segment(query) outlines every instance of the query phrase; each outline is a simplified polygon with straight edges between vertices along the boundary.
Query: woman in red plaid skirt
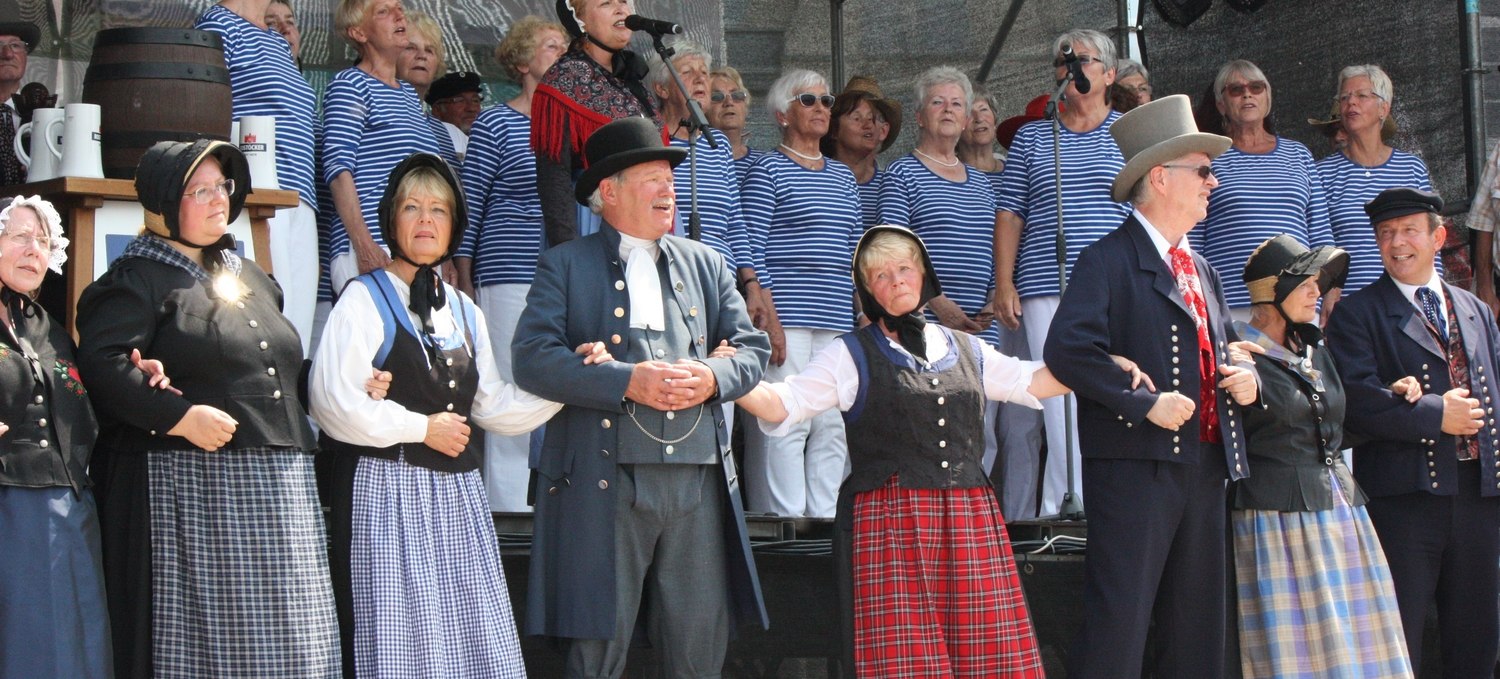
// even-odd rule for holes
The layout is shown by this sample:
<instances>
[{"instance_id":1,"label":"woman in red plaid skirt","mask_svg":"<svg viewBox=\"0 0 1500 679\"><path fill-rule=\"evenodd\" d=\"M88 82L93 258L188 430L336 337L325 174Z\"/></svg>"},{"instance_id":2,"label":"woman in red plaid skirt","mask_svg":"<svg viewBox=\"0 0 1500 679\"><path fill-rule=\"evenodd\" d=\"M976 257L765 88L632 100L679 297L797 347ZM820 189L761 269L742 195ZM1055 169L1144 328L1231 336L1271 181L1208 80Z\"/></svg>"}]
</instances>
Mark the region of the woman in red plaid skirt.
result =
<instances>
[{"instance_id":1,"label":"woman in red plaid skirt","mask_svg":"<svg viewBox=\"0 0 1500 679\"><path fill-rule=\"evenodd\" d=\"M1068 392L1041 363L1007 357L969 335L924 321L921 306L942 291L922 241L907 228L878 225L864 234L854 255L854 282L870 324L827 346L802 372L783 383L763 384L737 402L767 427L781 428L835 407L844 412L852 470L843 490L853 494L854 652L857 676L884 679L930 677L1042 677L1043 671L998 504L982 466L984 407L986 398L1041 408L1038 400ZM1123 369L1144 380L1132 362L1117 358Z\"/></svg>"}]
</instances>

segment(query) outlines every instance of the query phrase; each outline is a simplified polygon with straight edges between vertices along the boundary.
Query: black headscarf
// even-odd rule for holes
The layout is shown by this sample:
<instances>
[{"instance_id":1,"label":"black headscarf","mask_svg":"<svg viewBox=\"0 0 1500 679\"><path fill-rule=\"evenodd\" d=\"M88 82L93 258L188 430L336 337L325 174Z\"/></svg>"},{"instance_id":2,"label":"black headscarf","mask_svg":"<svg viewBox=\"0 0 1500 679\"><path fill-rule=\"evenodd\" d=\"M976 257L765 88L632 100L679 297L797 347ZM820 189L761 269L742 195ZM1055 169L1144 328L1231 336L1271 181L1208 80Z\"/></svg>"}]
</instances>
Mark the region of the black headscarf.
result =
<instances>
[{"instance_id":1,"label":"black headscarf","mask_svg":"<svg viewBox=\"0 0 1500 679\"><path fill-rule=\"evenodd\" d=\"M224 176L234 181L235 191L228 197L229 205L227 221L232 223L237 219L251 190L251 182L248 162L238 147L221 141L201 139L193 142L159 142L146 151L138 165L135 182L138 199L146 212L145 228L158 236L204 251L204 268L212 273L223 266L225 253L234 248L234 237L227 233L212 244L193 243L183 238L179 221L179 209L188 180L206 158L216 159Z\"/></svg>"},{"instance_id":2,"label":"black headscarf","mask_svg":"<svg viewBox=\"0 0 1500 679\"><path fill-rule=\"evenodd\" d=\"M378 206L378 224L393 257L418 268L410 288L409 308L422 321L424 333L430 337L435 333L432 318L432 310L445 308L446 296L442 282L435 268L452 257L458 249L467 226L467 213L463 190L457 175L448 163L438 156L430 153L416 153L400 162L390 173L383 196ZM394 204L403 182L412 172L425 168L433 171L447 183L453 195L450 241L446 252L435 261L423 263L415 262L401 250L400 243L396 236L393 212Z\"/></svg>"},{"instance_id":3,"label":"black headscarf","mask_svg":"<svg viewBox=\"0 0 1500 679\"><path fill-rule=\"evenodd\" d=\"M870 228L862 237L855 251L852 266L854 283L864 314L873 323L882 323L886 329L896 333L898 343L920 361L926 361L926 348L924 331L926 322L921 310L931 299L942 294L941 286L936 276L930 257L923 241L913 232L903 227L890 225L881 225ZM860 268L861 255L878 234L893 233L909 238L917 247L924 270L924 280L917 307L904 315L893 315L883 308L869 291Z\"/></svg>"}]
</instances>

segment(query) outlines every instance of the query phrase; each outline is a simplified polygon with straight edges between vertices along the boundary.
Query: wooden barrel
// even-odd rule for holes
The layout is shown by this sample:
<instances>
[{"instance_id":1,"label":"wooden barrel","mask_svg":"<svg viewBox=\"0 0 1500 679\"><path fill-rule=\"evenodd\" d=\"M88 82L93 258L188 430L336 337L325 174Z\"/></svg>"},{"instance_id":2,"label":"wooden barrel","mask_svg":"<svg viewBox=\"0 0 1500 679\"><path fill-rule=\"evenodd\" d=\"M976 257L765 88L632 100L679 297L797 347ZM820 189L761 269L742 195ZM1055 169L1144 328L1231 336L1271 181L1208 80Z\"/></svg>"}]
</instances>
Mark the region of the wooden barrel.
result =
<instances>
[{"instance_id":1,"label":"wooden barrel","mask_svg":"<svg viewBox=\"0 0 1500 679\"><path fill-rule=\"evenodd\" d=\"M100 105L102 161L105 177L132 179L141 155L159 141L192 141L203 137L228 141L232 116L232 104L229 72L224 62L221 36L208 31L171 28L121 28L99 31L84 81L82 101Z\"/></svg>"}]
</instances>

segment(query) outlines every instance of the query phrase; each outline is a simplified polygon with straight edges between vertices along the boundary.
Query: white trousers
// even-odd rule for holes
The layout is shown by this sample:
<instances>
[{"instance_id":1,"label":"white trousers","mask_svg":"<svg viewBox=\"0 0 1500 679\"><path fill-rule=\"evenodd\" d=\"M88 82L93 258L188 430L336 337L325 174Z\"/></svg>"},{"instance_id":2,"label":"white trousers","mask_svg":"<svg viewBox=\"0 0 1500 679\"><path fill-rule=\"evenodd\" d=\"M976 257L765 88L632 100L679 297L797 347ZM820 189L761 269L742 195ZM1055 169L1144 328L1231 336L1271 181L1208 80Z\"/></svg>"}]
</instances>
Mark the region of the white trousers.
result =
<instances>
[{"instance_id":1,"label":"white trousers","mask_svg":"<svg viewBox=\"0 0 1500 679\"><path fill-rule=\"evenodd\" d=\"M527 505L526 496L530 476L529 457L531 434L504 436L485 431L485 444L483 476L491 510L507 512L531 512L531 507ZM476 302L484 316L500 377L507 382L514 382L511 347L519 317L526 305L526 297L530 287L528 284L497 284L479 287L476 291Z\"/></svg>"},{"instance_id":2,"label":"white trousers","mask_svg":"<svg viewBox=\"0 0 1500 679\"><path fill-rule=\"evenodd\" d=\"M1032 519L1037 517L1039 455L1043 433L1043 412L1019 404L1005 403L993 404L997 406L998 455L991 457L991 449L987 446L985 465L1001 494L1002 515L1008 520ZM1025 326L1012 330L1001 325L999 351L1004 355L1024 358L1032 355L1027 341ZM1021 325L1026 323L1024 312ZM993 434L987 429L987 438Z\"/></svg>"},{"instance_id":3,"label":"white trousers","mask_svg":"<svg viewBox=\"0 0 1500 679\"><path fill-rule=\"evenodd\" d=\"M1050 516L1058 513L1065 493L1068 489L1067 476L1067 445L1064 399L1072 402L1075 418L1072 440L1074 475L1074 491L1079 502L1083 502L1081 480L1082 467L1076 424L1077 406L1073 394L1043 399L1043 417L1049 454L1042 479L1040 516ZM1058 308L1060 297L1055 295L1025 298L1021 303L1025 329L1033 360L1041 360L1050 324Z\"/></svg>"},{"instance_id":4,"label":"white trousers","mask_svg":"<svg viewBox=\"0 0 1500 679\"><path fill-rule=\"evenodd\" d=\"M304 356L311 357L313 329L319 272L318 249L318 236L315 209L305 201L299 201L297 206L276 211L274 216L268 221L270 250L273 274L283 291L283 313L298 332Z\"/></svg>"},{"instance_id":5,"label":"white trousers","mask_svg":"<svg viewBox=\"0 0 1500 679\"><path fill-rule=\"evenodd\" d=\"M838 489L848 471L847 444L841 412L831 410L791 427L786 436L769 438L761 431L756 418L749 418L744 428L745 446L746 505L748 511L798 517L831 518L835 515ZM814 355L842 333L836 331L802 328L786 328L786 360L782 366L768 366L764 379L769 382L781 381L802 371Z\"/></svg>"}]
</instances>

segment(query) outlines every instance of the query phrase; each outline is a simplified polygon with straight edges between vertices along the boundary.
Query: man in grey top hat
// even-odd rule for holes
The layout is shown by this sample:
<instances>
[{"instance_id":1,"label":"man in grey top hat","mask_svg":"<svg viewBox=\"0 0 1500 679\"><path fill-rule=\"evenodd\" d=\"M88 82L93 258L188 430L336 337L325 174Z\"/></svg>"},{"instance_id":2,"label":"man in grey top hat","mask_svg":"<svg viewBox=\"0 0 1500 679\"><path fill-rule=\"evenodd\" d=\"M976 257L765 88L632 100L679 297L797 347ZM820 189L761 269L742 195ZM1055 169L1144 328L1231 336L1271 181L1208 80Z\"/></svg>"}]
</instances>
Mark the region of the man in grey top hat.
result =
<instances>
[{"instance_id":1,"label":"man in grey top hat","mask_svg":"<svg viewBox=\"0 0 1500 679\"><path fill-rule=\"evenodd\" d=\"M12 146L13 139L20 124L29 121L31 111L29 107L21 107L19 93L28 62L29 53L36 48L40 38L40 31L36 25L4 14L14 14L14 8L9 12L0 11L0 187L25 182L25 171L16 158Z\"/></svg>"},{"instance_id":2,"label":"man in grey top hat","mask_svg":"<svg viewBox=\"0 0 1500 679\"><path fill-rule=\"evenodd\" d=\"M719 677L734 621L768 625L748 540L721 404L747 394L760 380L770 353L767 335L754 329L730 272L717 252L696 242L671 236L676 211L672 167L683 160L686 150L664 146L660 130L647 118L617 119L594 133L584 146L588 167L577 183L575 197L603 217L602 230L543 253L513 343L516 382L530 392L567 405L547 426L543 451L533 465L535 520L525 633L569 639L567 677L620 677L638 619L643 620L669 676ZM617 361L584 367L573 356L572 346L603 340ZM723 340L738 351L730 358L709 355Z\"/></svg>"},{"instance_id":3,"label":"man in grey top hat","mask_svg":"<svg viewBox=\"0 0 1500 679\"><path fill-rule=\"evenodd\" d=\"M1205 216L1209 192L1217 185L1209 161L1229 147L1229 138L1197 132L1186 96L1174 95L1139 106L1116 121L1110 129L1127 161L1112 185L1113 200L1133 202L1134 212L1120 227L1083 250L1051 326L1044 352L1045 363L1076 394L1089 534L1085 566L1084 623L1070 661L1070 677L1140 677L1149 624L1154 620L1157 645L1153 676L1210 679L1224 676L1226 620L1225 481L1247 476L1239 410L1258 398L1258 377L1249 358L1234 362L1227 345L1236 339L1218 275L1199 254L1189 251L1186 235ZM1164 389L1160 394L1131 386L1129 378L1112 365L1110 353L1131 358Z\"/></svg>"}]
</instances>

